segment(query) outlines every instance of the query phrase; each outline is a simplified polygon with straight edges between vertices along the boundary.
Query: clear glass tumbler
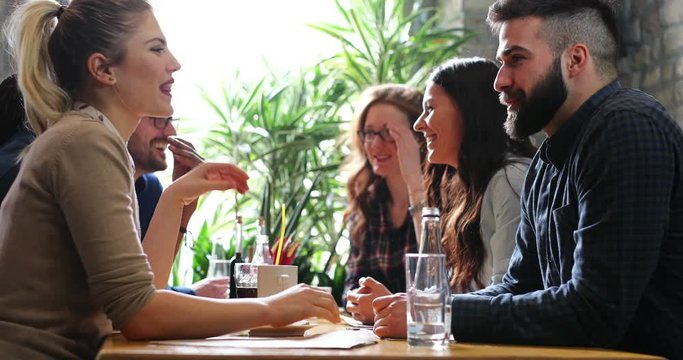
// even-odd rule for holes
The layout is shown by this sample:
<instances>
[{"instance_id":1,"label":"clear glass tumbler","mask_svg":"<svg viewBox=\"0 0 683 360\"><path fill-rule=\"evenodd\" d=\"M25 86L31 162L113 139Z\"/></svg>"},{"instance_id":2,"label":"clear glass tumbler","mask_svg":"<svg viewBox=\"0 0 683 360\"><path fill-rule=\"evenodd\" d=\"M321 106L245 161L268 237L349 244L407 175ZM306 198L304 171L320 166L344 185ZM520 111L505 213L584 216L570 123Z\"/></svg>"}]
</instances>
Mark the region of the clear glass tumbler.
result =
<instances>
[{"instance_id":1,"label":"clear glass tumbler","mask_svg":"<svg viewBox=\"0 0 683 360\"><path fill-rule=\"evenodd\" d=\"M408 343L412 346L429 347L436 349L443 349L447 346L450 335L450 306L449 302L450 296L446 267L445 254L405 254L406 264L407 336Z\"/></svg>"}]
</instances>

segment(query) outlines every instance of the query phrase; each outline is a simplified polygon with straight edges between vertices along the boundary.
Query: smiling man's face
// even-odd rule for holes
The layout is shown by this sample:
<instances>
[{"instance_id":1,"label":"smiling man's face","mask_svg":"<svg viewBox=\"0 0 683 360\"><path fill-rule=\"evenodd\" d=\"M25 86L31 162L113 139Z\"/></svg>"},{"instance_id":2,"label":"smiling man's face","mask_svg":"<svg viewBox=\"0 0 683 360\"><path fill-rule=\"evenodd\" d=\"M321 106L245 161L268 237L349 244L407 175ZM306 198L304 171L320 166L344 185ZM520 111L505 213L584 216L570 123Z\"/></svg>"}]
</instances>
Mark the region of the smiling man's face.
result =
<instances>
[{"instance_id":1,"label":"smiling man's face","mask_svg":"<svg viewBox=\"0 0 683 360\"><path fill-rule=\"evenodd\" d=\"M150 117L142 118L138 126L131 136L128 142L128 149L135 164L136 170L136 176L157 171L165 170L167 166L165 151L168 145L168 136L177 135L172 122L167 122L165 127L161 128L157 127L154 122L163 123L163 121L155 121L155 119Z\"/></svg>"},{"instance_id":2,"label":"smiling man's face","mask_svg":"<svg viewBox=\"0 0 683 360\"><path fill-rule=\"evenodd\" d=\"M517 138L523 138L541 130L547 125L567 98L567 89L563 78L560 57L554 54L545 40L539 35L542 25L542 19L533 17L527 17L508 21L503 24L500 30L497 57L501 65L494 87L500 94L501 101L507 108L508 117L505 123L506 130L510 136Z\"/></svg>"}]
</instances>

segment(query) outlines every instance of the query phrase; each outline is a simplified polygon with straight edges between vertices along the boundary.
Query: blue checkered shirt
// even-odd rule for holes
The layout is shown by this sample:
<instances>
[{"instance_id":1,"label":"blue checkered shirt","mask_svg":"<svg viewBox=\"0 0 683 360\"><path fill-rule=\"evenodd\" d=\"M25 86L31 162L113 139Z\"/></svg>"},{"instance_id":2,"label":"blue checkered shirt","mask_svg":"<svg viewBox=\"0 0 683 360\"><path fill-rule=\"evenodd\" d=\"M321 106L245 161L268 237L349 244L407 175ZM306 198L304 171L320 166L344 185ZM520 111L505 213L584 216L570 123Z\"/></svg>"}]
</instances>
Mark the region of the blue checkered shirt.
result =
<instances>
[{"instance_id":1,"label":"blue checkered shirt","mask_svg":"<svg viewBox=\"0 0 683 360\"><path fill-rule=\"evenodd\" d=\"M662 355L671 358L683 358L683 132L662 106L653 98L636 90L622 88L616 81L597 92L550 138L546 140L532 161L522 193L522 212L516 247L503 282L475 293L453 296L452 332L457 340L483 342L604 347Z\"/></svg>"}]
</instances>

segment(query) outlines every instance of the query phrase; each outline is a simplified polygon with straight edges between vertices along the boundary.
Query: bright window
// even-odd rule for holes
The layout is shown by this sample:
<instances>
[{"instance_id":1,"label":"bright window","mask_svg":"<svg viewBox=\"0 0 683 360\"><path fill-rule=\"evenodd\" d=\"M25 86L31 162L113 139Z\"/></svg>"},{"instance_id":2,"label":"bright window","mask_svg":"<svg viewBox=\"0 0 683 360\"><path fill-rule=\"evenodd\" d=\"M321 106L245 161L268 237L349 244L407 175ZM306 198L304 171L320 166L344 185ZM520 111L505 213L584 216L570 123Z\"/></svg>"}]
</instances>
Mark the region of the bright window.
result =
<instances>
[{"instance_id":1,"label":"bright window","mask_svg":"<svg viewBox=\"0 0 683 360\"><path fill-rule=\"evenodd\" d=\"M338 22L339 15L333 0L250 0L246 1L226 0L151 0L157 18L169 42L169 47L181 63L182 69L175 74L175 83L173 89L175 116L201 121L205 121L215 116L198 94L197 86L207 89L211 93L219 94L222 82L232 79L238 70L245 80L259 80L267 71L264 61L277 71L293 71L312 65L325 54L330 54L340 46L331 38L306 26L307 23Z\"/></svg>"}]
</instances>

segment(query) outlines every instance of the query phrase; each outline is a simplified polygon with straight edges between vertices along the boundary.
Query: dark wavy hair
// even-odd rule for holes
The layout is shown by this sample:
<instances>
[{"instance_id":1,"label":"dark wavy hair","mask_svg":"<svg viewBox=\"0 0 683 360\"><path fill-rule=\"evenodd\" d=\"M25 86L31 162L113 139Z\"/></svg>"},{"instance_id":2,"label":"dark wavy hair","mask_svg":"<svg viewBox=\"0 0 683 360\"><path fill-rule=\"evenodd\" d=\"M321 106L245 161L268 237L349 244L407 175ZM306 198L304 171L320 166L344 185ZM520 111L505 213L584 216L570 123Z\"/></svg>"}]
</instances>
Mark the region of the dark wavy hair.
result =
<instances>
[{"instance_id":1,"label":"dark wavy hair","mask_svg":"<svg viewBox=\"0 0 683 360\"><path fill-rule=\"evenodd\" d=\"M450 287L464 291L469 289L473 281L480 288L485 285L479 276L485 257L485 251L480 232L480 215L483 196L490 180L497 171L510 163L515 161L515 157L532 157L536 150L528 140L514 140L505 133L503 125L506 118L506 109L500 104L497 92L492 87L499 68L492 62L482 58L454 59L440 65L430 74L429 81L443 88L460 111L463 119L463 133L457 169L445 164L428 164L426 172L426 183L428 204L441 208L442 216L442 240L449 264L454 271L450 281Z\"/></svg>"},{"instance_id":2,"label":"dark wavy hair","mask_svg":"<svg viewBox=\"0 0 683 360\"><path fill-rule=\"evenodd\" d=\"M422 112L422 104L423 94L418 90L408 86L395 84L387 84L370 87L363 92L356 108L356 113L349 134L352 152L345 161L344 168L350 175L347 185L349 203L344 215L344 220L348 221L353 216L352 228L349 230L353 245L362 250L361 242L365 234L366 220L379 215L384 215L385 220L389 218L389 206L382 207L385 214L374 214L377 210L376 204L391 204L392 200L388 187L384 178L374 173L364 151L363 141L357 133L364 128L368 110L375 104L387 104L395 107L405 114L411 128ZM425 140L419 133L413 132L420 145L420 154L423 164L425 159L426 149Z\"/></svg>"}]
</instances>

